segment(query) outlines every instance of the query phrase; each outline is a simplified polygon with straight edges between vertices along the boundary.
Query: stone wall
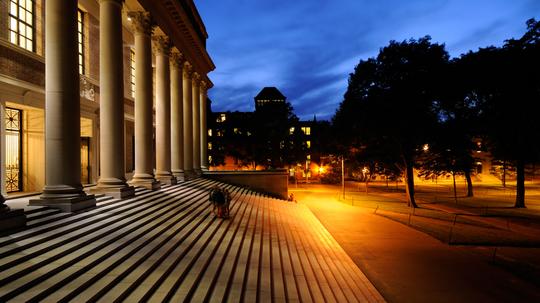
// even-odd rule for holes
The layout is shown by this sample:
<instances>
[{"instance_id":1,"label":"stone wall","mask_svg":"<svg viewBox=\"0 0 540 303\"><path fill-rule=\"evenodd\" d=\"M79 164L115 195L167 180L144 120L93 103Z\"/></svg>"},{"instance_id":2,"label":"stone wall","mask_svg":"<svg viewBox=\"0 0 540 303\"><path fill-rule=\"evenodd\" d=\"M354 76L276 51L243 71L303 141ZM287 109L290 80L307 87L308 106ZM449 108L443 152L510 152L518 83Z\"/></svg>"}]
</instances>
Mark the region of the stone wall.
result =
<instances>
[{"instance_id":1,"label":"stone wall","mask_svg":"<svg viewBox=\"0 0 540 303\"><path fill-rule=\"evenodd\" d=\"M288 176L286 170L277 170L273 171L214 171L204 172L204 177L215 180L235 185L244 186L257 191L262 192L281 199L287 199L288 195Z\"/></svg>"}]
</instances>

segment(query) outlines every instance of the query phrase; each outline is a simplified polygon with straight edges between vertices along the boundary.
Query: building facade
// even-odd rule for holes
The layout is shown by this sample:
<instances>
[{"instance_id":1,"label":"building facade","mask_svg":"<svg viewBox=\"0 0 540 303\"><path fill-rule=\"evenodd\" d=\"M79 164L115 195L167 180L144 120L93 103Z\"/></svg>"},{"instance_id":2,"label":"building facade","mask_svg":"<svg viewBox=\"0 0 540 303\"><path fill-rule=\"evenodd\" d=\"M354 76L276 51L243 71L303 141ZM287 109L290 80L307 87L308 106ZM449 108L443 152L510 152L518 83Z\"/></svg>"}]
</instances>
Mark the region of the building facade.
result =
<instances>
[{"instance_id":1,"label":"building facade","mask_svg":"<svg viewBox=\"0 0 540 303\"><path fill-rule=\"evenodd\" d=\"M0 129L2 179L1 183L3 196L18 192L43 192L41 198L32 202L38 205L72 205L79 199L86 200L81 184L97 184L95 191L125 197L133 194L133 185L154 188L196 176L208 167L206 128L206 91L214 85L207 76L215 67L206 49L207 32L193 0L7 0L0 2L0 99L2 123ZM77 207L62 207L68 211Z\"/></svg>"},{"instance_id":2,"label":"building facade","mask_svg":"<svg viewBox=\"0 0 540 303\"><path fill-rule=\"evenodd\" d=\"M287 107L287 97L275 87L264 87L254 98L255 112L212 112L212 117L209 124L209 148L211 156L210 162L213 170L257 170L269 167L264 162L254 163L252 155L260 153L261 144L253 144L252 136L262 131L261 136L266 140L268 145L276 144L275 153L282 156L288 152L280 152L289 147L290 154L294 154L295 161L279 161L287 164L283 166L289 169L290 177L303 180L319 177L319 167L315 137L316 127L316 120L310 121L303 121L285 116L289 111ZM279 127L284 127L285 137L272 143L272 131ZM302 144L301 152L292 144ZM267 116L271 122L263 121ZM264 123L264 129L257 128ZM262 116L257 113L265 111Z\"/></svg>"}]
</instances>

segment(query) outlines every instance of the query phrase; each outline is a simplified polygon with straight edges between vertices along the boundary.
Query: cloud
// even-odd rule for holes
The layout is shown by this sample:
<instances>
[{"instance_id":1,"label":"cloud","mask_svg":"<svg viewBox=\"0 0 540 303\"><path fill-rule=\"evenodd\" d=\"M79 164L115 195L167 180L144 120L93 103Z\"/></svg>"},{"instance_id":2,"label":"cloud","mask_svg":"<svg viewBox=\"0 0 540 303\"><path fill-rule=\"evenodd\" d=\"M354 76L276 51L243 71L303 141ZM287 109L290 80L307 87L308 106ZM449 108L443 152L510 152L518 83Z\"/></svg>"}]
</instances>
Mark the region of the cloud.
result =
<instances>
[{"instance_id":1,"label":"cloud","mask_svg":"<svg viewBox=\"0 0 540 303\"><path fill-rule=\"evenodd\" d=\"M532 17L539 17L540 1L534 0L411 0L407 1L395 0L370 1L366 0L231 0L209 1L195 0L209 33L208 50L218 69L209 75L216 86L210 91L214 110L254 110L253 97L265 86L277 86L288 98L301 118L310 119L314 116L327 119L333 115L347 88L348 76L361 59L375 56L381 48L391 40L401 40L431 35L436 42L446 43L451 55L456 56L468 50L492 44L501 44L504 39L520 35L525 31L524 21Z\"/></svg>"}]
</instances>

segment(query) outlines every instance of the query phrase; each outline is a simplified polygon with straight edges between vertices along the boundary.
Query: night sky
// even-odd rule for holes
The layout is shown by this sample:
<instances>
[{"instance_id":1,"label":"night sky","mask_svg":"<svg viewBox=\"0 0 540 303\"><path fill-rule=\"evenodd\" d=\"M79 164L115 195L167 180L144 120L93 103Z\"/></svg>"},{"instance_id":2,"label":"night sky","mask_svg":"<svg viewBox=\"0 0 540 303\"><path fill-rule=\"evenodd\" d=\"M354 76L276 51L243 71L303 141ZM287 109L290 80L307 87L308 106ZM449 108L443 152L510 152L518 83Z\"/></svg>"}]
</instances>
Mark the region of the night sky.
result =
<instances>
[{"instance_id":1,"label":"night sky","mask_svg":"<svg viewBox=\"0 0 540 303\"><path fill-rule=\"evenodd\" d=\"M450 55L454 57L468 51L491 45L500 46L505 39L521 36L526 30L525 21L530 18L540 19L540 0L300 0L194 0L209 32L207 48L217 68L209 75L216 86L209 93L215 111L254 111L253 97L265 86L276 86L286 95L301 119L312 119L315 114L319 120L331 118L346 91L348 76L360 60L375 56L380 48L392 40L402 40L430 35L434 42L445 43Z\"/></svg>"}]
</instances>

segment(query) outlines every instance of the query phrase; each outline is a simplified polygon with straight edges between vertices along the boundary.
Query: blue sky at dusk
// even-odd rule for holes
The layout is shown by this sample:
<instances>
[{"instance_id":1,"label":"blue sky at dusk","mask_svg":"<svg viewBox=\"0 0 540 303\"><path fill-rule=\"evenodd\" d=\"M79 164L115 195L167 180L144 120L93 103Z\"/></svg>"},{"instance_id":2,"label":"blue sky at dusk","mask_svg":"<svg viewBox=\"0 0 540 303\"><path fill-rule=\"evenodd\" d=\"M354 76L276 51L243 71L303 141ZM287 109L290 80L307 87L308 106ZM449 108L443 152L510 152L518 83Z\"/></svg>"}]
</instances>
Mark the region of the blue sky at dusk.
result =
<instances>
[{"instance_id":1,"label":"blue sky at dusk","mask_svg":"<svg viewBox=\"0 0 540 303\"><path fill-rule=\"evenodd\" d=\"M194 0L209 32L207 48L216 65L216 70L209 75L216 86L209 92L215 111L250 111L254 109L253 98L263 86L276 86L286 95L301 119L310 119L315 115L320 119L328 119L333 115L347 88L347 78L359 60L375 56L380 48L392 40L402 40L430 35L435 42L445 43L450 55L454 57L468 51L491 45L501 45L505 39L522 36L526 29L525 21L530 18L540 19L540 0L326 0Z\"/></svg>"}]
</instances>

